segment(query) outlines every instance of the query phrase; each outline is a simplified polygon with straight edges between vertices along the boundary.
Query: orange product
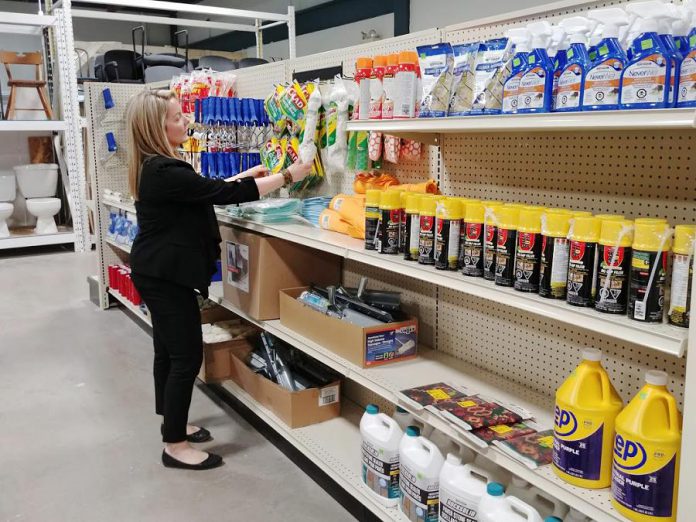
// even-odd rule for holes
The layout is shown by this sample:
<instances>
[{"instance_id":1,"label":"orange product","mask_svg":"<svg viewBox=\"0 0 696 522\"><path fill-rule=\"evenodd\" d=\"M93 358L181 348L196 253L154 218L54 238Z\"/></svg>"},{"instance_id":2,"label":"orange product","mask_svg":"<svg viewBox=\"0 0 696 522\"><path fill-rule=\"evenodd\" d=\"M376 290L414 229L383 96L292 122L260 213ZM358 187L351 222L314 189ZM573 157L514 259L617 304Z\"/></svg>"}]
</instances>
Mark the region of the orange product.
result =
<instances>
[{"instance_id":1,"label":"orange product","mask_svg":"<svg viewBox=\"0 0 696 522\"><path fill-rule=\"evenodd\" d=\"M351 237L359 239L364 239L364 226L362 230L350 224L341 218L341 215L336 211L327 208L320 214L319 223L321 228L351 236Z\"/></svg>"},{"instance_id":2,"label":"orange product","mask_svg":"<svg viewBox=\"0 0 696 522\"><path fill-rule=\"evenodd\" d=\"M344 194L339 194L332 199L329 208L337 212L341 217L346 222L357 229L364 231L365 223L365 201L364 197L358 196L352 196Z\"/></svg>"},{"instance_id":3,"label":"orange product","mask_svg":"<svg viewBox=\"0 0 696 522\"><path fill-rule=\"evenodd\" d=\"M437 182L433 180L428 180L430 181L420 183L410 184L406 184L398 185L397 187L407 192L419 193L426 194L432 194L439 195L440 193Z\"/></svg>"},{"instance_id":4,"label":"orange product","mask_svg":"<svg viewBox=\"0 0 696 522\"><path fill-rule=\"evenodd\" d=\"M354 182L354 190L356 194L365 194L367 190L374 189L381 190L385 190L391 186L399 184L398 179L394 176L390 174L383 174L377 175L370 173L363 172L356 175Z\"/></svg>"}]
</instances>

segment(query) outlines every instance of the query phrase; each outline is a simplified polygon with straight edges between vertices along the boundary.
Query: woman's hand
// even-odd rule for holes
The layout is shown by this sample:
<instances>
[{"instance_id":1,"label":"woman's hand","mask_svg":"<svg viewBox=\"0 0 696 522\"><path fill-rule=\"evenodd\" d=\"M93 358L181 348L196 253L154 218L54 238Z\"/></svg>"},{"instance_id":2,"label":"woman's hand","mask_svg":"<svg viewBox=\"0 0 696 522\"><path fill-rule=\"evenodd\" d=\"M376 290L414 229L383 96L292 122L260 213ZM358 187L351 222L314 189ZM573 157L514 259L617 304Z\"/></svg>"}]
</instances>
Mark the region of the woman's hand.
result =
<instances>
[{"instance_id":1,"label":"woman's hand","mask_svg":"<svg viewBox=\"0 0 696 522\"><path fill-rule=\"evenodd\" d=\"M229 179L228 181L233 181L248 177L259 178L267 176L269 173L269 169L262 165L257 165Z\"/></svg>"},{"instance_id":2,"label":"woman's hand","mask_svg":"<svg viewBox=\"0 0 696 522\"><path fill-rule=\"evenodd\" d=\"M313 162L301 163L300 164L299 160L286 169L291 175L294 183L295 182L301 181L310 173L313 166Z\"/></svg>"}]
</instances>

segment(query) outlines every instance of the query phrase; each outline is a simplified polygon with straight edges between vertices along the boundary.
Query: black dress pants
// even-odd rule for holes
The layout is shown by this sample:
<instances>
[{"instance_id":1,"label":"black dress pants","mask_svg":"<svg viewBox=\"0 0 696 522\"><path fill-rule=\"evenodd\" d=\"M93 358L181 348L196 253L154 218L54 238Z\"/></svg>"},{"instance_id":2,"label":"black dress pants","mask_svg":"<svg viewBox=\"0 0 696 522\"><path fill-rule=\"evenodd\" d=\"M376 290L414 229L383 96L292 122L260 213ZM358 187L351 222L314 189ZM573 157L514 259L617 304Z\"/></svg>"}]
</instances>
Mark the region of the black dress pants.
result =
<instances>
[{"instance_id":1,"label":"black dress pants","mask_svg":"<svg viewBox=\"0 0 696 522\"><path fill-rule=\"evenodd\" d=\"M163 441L167 443L174 443L186 440L186 428L193 387L203 360L201 318L195 290L162 279L154 278L133 273L132 280L150 312L153 328L154 358L154 379L156 414L164 416Z\"/></svg>"}]
</instances>

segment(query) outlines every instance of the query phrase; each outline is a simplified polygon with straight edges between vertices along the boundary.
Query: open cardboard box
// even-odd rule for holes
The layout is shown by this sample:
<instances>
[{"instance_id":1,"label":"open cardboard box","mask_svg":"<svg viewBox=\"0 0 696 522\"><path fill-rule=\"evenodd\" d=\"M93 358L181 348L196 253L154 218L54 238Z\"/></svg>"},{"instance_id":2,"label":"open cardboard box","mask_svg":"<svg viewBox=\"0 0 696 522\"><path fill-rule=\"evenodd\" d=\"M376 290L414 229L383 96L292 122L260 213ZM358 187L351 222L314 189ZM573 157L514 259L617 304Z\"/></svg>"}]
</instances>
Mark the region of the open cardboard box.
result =
<instances>
[{"instance_id":1,"label":"open cardboard box","mask_svg":"<svg viewBox=\"0 0 696 522\"><path fill-rule=\"evenodd\" d=\"M199 379L206 383L217 382L231 378L232 373L232 367L230 361L230 353L232 349L239 346L244 347L250 347L248 338L261 331L254 326L254 332L250 332L248 336L243 338L214 343L203 342L203 362L198 375ZM235 319L247 325L252 326L247 322L241 319L237 316L221 307L215 307L208 310L211 313L207 315L204 320L202 311L202 322L206 323L215 323Z\"/></svg>"},{"instance_id":2,"label":"open cardboard box","mask_svg":"<svg viewBox=\"0 0 696 522\"><path fill-rule=\"evenodd\" d=\"M231 379L260 403L272 411L290 428L298 428L322 422L340 416L340 380L335 381L321 388L312 388L300 391L291 392L274 382L256 373L247 366L246 361L253 347L247 344L243 345L239 344L230 350L229 355L231 367Z\"/></svg>"},{"instance_id":3,"label":"open cardboard box","mask_svg":"<svg viewBox=\"0 0 696 522\"><path fill-rule=\"evenodd\" d=\"M404 321L369 327L361 327L321 313L296 300L307 287L280 290L280 321L283 325L308 338L355 364L364 368L415 358L417 354L418 336L418 320L411 317Z\"/></svg>"}]
</instances>

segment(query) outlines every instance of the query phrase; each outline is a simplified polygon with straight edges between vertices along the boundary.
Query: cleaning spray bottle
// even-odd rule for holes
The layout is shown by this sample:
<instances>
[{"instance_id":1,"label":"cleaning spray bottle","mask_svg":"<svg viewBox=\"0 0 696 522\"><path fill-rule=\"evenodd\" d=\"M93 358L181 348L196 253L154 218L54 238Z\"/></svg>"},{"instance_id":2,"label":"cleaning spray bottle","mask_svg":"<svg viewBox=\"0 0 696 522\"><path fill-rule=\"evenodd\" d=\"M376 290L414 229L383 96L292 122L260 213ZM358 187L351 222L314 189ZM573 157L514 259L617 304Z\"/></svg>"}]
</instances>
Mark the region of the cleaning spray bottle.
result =
<instances>
[{"instance_id":1,"label":"cleaning spray bottle","mask_svg":"<svg viewBox=\"0 0 696 522\"><path fill-rule=\"evenodd\" d=\"M611 383L608 374L601 365L601 351L596 349L585 349L582 353L582 361L558 389L556 393L553 458L553 468L557 475L568 483L581 487L595 489L608 487L611 483L612 448L614 433L614 423L623 406L623 402Z\"/></svg>"},{"instance_id":2,"label":"cleaning spray bottle","mask_svg":"<svg viewBox=\"0 0 696 522\"><path fill-rule=\"evenodd\" d=\"M688 36L688 50L683 52L684 56L680 71L678 96L677 97L677 107L696 107L696 0L685 0L683 5L686 15L690 17L690 30Z\"/></svg>"},{"instance_id":3,"label":"cleaning spray bottle","mask_svg":"<svg viewBox=\"0 0 696 522\"><path fill-rule=\"evenodd\" d=\"M660 29L659 33L662 40L669 52L671 56L672 75L670 80L670 89L669 93L670 107L675 107L679 84L678 85L681 67L684 57L684 53L680 52L677 48L676 42L673 31L673 23L680 20L681 12L676 5L669 3L663 3L660 15Z\"/></svg>"},{"instance_id":4,"label":"cleaning spray bottle","mask_svg":"<svg viewBox=\"0 0 696 522\"><path fill-rule=\"evenodd\" d=\"M668 376L665 372L652 370L647 372L645 378L646 383L616 419L616 433L614 445L614 467L612 475L613 506L623 515L633 522L676 522L682 419L675 399L666 388Z\"/></svg>"},{"instance_id":5,"label":"cleaning spray bottle","mask_svg":"<svg viewBox=\"0 0 696 522\"><path fill-rule=\"evenodd\" d=\"M399 446L403 433L396 420L379 411L378 405L370 404L366 408L360 422L360 430L362 438L362 480L377 497L382 504L389 507L397 507L399 500Z\"/></svg>"},{"instance_id":6,"label":"cleaning spray bottle","mask_svg":"<svg viewBox=\"0 0 696 522\"><path fill-rule=\"evenodd\" d=\"M674 8L677 19L672 21L672 34L674 38L676 48L683 58L689 53L689 41L688 37L691 26L691 11L684 5L675 5Z\"/></svg>"},{"instance_id":7,"label":"cleaning spray bottle","mask_svg":"<svg viewBox=\"0 0 696 522\"><path fill-rule=\"evenodd\" d=\"M604 24L596 20L591 20L591 22L595 24L594 29L593 29L589 38L587 47L589 60L590 60L590 65L594 65L596 63L598 55L597 50L598 44L602 39L602 35L604 28Z\"/></svg>"},{"instance_id":8,"label":"cleaning spray bottle","mask_svg":"<svg viewBox=\"0 0 696 522\"><path fill-rule=\"evenodd\" d=\"M527 66L519 84L518 92L517 113L523 113L551 112L552 98L554 71L554 65L548 55L547 50L552 32L551 24L545 21L528 24L527 28L532 36L532 52L527 55Z\"/></svg>"},{"instance_id":9,"label":"cleaning spray bottle","mask_svg":"<svg viewBox=\"0 0 696 522\"><path fill-rule=\"evenodd\" d=\"M563 26L559 25L554 27L553 26L552 43L556 50L553 60L554 66L554 76L552 92L552 110L556 111L556 105L558 90L558 85L561 74L566 69L568 62L569 41L567 32Z\"/></svg>"},{"instance_id":10,"label":"cleaning spray bottle","mask_svg":"<svg viewBox=\"0 0 696 522\"><path fill-rule=\"evenodd\" d=\"M510 42L514 43L515 49L515 53L512 59L512 68L509 76L505 81L503 88L503 103L502 112L507 114L516 113L517 109L519 88L520 81L527 67L528 54L530 50L530 33L528 29L523 27L508 30L506 34Z\"/></svg>"},{"instance_id":11,"label":"cleaning spray bottle","mask_svg":"<svg viewBox=\"0 0 696 522\"><path fill-rule=\"evenodd\" d=\"M601 110L617 110L619 106L619 98L621 74L627 61L626 55L618 40L621 27L628 24L628 17L625 11L619 8L608 8L589 11L588 17L603 24L602 29L602 38L597 45L597 56L587 73L585 79L582 106L582 111Z\"/></svg>"},{"instance_id":12,"label":"cleaning spray bottle","mask_svg":"<svg viewBox=\"0 0 696 522\"><path fill-rule=\"evenodd\" d=\"M569 35L569 47L566 53L567 62L565 66L560 72L558 78L556 95L554 99L554 110L558 112L573 112L582 110L580 106L584 90L585 75L590 65L590 59L586 46L587 36L596 23L584 17L571 17L561 21L561 25Z\"/></svg>"},{"instance_id":13,"label":"cleaning spray bottle","mask_svg":"<svg viewBox=\"0 0 696 522\"><path fill-rule=\"evenodd\" d=\"M631 42L632 59L628 62L621 75L620 108L625 109L664 108L671 106L670 92L674 73L673 65L676 61L658 33L660 26L659 18L664 4L658 1L630 3L625 9L638 17L635 23L635 31L639 35Z\"/></svg>"}]
</instances>

